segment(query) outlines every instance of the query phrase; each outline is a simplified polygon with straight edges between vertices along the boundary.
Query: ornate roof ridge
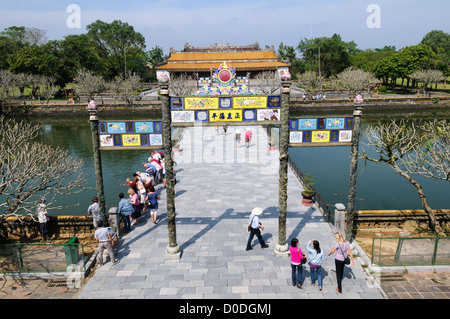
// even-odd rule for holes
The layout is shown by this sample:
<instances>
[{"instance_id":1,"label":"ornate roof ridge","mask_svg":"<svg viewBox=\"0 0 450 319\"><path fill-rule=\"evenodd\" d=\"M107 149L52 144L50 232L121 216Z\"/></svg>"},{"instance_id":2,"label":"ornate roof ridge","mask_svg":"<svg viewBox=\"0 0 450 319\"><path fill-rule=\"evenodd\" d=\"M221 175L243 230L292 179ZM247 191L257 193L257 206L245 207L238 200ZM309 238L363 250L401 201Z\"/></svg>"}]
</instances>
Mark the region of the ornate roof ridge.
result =
<instances>
[{"instance_id":1,"label":"ornate roof ridge","mask_svg":"<svg viewBox=\"0 0 450 319\"><path fill-rule=\"evenodd\" d=\"M170 48L170 53L213 53L232 52L255 51L274 51L274 46L272 46L263 50L259 47L259 43L255 41L255 43L247 45L234 45L229 43L223 44L225 43L219 43L221 44L216 43L206 46L201 47L197 46L190 45L189 43L186 43L184 49L180 51Z\"/></svg>"}]
</instances>

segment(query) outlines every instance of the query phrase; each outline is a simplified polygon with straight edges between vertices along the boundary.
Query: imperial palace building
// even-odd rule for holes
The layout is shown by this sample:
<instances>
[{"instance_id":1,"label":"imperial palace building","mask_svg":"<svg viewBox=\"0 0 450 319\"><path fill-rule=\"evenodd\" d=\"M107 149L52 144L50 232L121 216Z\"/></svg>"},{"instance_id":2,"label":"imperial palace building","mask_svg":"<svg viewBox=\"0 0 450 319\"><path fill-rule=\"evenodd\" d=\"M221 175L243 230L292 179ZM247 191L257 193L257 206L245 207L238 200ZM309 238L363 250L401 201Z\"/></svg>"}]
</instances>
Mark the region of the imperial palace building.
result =
<instances>
[{"instance_id":1,"label":"imperial palace building","mask_svg":"<svg viewBox=\"0 0 450 319\"><path fill-rule=\"evenodd\" d=\"M176 51L171 48L169 57L166 64L156 67L157 75L163 73L175 77L184 74L194 77L200 85L205 84L210 84L215 69L221 64L225 63L235 69L236 75L236 85L245 84L259 73L265 71L275 71L279 76L279 72L288 70L289 65L278 61L273 45L270 49L261 50L258 43L245 46L238 46L227 44L216 44L204 47L198 47L192 46L186 43L183 51Z\"/></svg>"}]
</instances>

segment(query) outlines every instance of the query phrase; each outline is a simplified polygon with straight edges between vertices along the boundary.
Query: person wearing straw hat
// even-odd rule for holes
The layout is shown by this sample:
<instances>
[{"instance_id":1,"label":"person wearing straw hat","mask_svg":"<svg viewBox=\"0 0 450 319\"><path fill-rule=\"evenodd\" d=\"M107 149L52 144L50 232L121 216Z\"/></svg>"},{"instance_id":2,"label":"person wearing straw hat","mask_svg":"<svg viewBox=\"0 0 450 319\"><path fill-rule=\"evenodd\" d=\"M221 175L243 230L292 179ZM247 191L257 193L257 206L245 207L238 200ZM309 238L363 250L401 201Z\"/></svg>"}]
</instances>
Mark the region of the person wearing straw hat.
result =
<instances>
[{"instance_id":1,"label":"person wearing straw hat","mask_svg":"<svg viewBox=\"0 0 450 319\"><path fill-rule=\"evenodd\" d=\"M264 228L259 220L259 216L263 213L263 209L259 207L255 207L252 211L250 217L250 221L249 226L248 228L250 233L247 244L246 250L252 250L251 243L254 236L256 235L260 243L262 248L267 248L269 247L264 241L262 237L261 232Z\"/></svg>"}]
</instances>

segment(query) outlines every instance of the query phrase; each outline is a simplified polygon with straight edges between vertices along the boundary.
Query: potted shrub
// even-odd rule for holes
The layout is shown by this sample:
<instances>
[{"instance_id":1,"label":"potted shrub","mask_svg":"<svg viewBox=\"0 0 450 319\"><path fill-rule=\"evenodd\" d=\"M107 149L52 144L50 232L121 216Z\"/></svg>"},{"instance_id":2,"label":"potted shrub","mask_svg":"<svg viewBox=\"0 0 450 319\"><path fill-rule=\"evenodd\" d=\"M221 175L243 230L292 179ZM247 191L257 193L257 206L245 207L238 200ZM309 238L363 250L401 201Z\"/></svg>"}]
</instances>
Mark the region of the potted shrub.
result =
<instances>
[{"instance_id":1,"label":"potted shrub","mask_svg":"<svg viewBox=\"0 0 450 319\"><path fill-rule=\"evenodd\" d=\"M277 140L274 136L271 136L269 142L269 151L273 151L276 150Z\"/></svg>"},{"instance_id":2,"label":"potted shrub","mask_svg":"<svg viewBox=\"0 0 450 319\"><path fill-rule=\"evenodd\" d=\"M302 204L306 206L312 206L313 200L315 194L314 183L314 177L312 174L308 173L306 174L305 174L302 180L303 189L302 194Z\"/></svg>"},{"instance_id":3,"label":"potted shrub","mask_svg":"<svg viewBox=\"0 0 450 319\"><path fill-rule=\"evenodd\" d=\"M176 153L180 152L181 151L180 149L179 140L173 140L172 142L173 148L173 152Z\"/></svg>"}]
</instances>

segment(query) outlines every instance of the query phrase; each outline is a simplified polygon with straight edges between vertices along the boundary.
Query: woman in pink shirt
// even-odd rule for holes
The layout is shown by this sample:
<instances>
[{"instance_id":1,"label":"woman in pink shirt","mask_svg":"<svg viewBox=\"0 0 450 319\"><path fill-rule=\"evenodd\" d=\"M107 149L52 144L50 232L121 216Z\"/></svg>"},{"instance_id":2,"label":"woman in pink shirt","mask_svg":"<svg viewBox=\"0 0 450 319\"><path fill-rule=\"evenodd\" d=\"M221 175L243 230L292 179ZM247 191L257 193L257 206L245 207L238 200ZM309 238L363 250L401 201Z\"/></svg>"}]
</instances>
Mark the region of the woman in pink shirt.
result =
<instances>
[{"instance_id":1,"label":"woman in pink shirt","mask_svg":"<svg viewBox=\"0 0 450 319\"><path fill-rule=\"evenodd\" d=\"M301 249L298 247L299 243L298 239L296 238L291 239L291 244L289 248L291 257L292 279L292 285L295 286L296 284L299 289L302 289L301 283L302 279L302 263L301 259L302 259L306 258L303 253Z\"/></svg>"},{"instance_id":2,"label":"woman in pink shirt","mask_svg":"<svg viewBox=\"0 0 450 319\"><path fill-rule=\"evenodd\" d=\"M139 199L138 194L131 188L128 189L129 199L130 201L133 206L133 211L130 216L131 220L132 220L131 225L135 225L139 223L139 218L141 215Z\"/></svg>"},{"instance_id":3,"label":"woman in pink shirt","mask_svg":"<svg viewBox=\"0 0 450 319\"><path fill-rule=\"evenodd\" d=\"M248 148L251 143L252 133L251 129L249 128L248 127L245 133L245 141L247 148Z\"/></svg>"}]
</instances>

